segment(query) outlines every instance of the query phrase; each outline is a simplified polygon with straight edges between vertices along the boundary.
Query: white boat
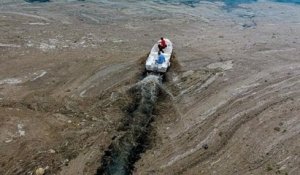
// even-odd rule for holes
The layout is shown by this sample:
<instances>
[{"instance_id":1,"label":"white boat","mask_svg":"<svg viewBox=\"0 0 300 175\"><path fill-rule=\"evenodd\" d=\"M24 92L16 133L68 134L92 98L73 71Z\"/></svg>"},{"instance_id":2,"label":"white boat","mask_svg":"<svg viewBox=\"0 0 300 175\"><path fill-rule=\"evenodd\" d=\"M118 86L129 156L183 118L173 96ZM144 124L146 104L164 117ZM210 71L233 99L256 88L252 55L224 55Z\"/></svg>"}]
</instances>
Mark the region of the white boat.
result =
<instances>
[{"instance_id":1,"label":"white boat","mask_svg":"<svg viewBox=\"0 0 300 175\"><path fill-rule=\"evenodd\" d=\"M151 51L146 61L146 63L145 67L147 71L164 73L167 71L171 63L170 62L171 57L173 48L172 42L168 39L164 39L166 42L167 46L164 50L163 48L164 53L160 53L165 56L165 62L161 64L156 63L156 61L158 58L158 50L159 52L158 45L159 41L155 44L151 50Z\"/></svg>"}]
</instances>

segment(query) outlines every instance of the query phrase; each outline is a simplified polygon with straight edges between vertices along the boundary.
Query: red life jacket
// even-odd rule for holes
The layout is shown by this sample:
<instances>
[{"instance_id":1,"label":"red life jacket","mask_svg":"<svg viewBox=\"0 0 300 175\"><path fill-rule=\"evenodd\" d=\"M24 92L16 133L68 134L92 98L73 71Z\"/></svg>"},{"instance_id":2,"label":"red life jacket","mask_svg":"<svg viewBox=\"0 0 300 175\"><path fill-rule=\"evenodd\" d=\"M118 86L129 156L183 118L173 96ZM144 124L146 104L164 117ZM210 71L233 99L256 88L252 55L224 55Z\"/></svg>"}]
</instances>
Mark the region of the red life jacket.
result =
<instances>
[{"instance_id":1,"label":"red life jacket","mask_svg":"<svg viewBox=\"0 0 300 175\"><path fill-rule=\"evenodd\" d=\"M161 45L161 46L165 48L166 47L167 47L166 41L163 39L163 41L162 39L160 43Z\"/></svg>"}]
</instances>

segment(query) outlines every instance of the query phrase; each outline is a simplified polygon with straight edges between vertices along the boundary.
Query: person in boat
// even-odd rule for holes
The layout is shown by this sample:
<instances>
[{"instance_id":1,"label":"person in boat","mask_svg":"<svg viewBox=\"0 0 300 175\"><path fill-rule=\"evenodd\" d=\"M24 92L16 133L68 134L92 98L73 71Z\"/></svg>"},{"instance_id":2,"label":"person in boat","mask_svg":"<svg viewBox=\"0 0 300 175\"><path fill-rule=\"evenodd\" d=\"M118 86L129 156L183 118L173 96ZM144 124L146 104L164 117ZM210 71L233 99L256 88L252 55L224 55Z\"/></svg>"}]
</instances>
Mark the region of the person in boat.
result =
<instances>
[{"instance_id":1,"label":"person in boat","mask_svg":"<svg viewBox=\"0 0 300 175\"><path fill-rule=\"evenodd\" d=\"M162 36L161 39L159 42L158 47L160 52L164 53L163 48L164 50L167 46L166 42Z\"/></svg>"},{"instance_id":2,"label":"person in boat","mask_svg":"<svg viewBox=\"0 0 300 175\"><path fill-rule=\"evenodd\" d=\"M161 53L159 50L158 55L158 59L156 61L157 64L161 64L165 62L165 56L162 54Z\"/></svg>"}]
</instances>

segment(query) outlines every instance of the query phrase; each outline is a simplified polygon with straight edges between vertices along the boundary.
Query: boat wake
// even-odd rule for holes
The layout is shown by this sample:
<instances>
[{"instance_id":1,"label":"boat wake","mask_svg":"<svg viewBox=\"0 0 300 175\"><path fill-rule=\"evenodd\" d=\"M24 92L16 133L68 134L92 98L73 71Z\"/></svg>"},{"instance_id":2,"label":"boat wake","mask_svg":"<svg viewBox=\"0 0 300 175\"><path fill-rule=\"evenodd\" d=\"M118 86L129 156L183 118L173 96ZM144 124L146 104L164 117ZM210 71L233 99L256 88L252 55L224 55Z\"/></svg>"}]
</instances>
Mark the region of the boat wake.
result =
<instances>
[{"instance_id":1,"label":"boat wake","mask_svg":"<svg viewBox=\"0 0 300 175\"><path fill-rule=\"evenodd\" d=\"M128 111L127 124L125 132L121 137L115 138L102 158L101 167L97 171L97 175L127 175L131 173L134 167L134 163L140 158L139 155L144 151L147 144L148 136L150 130L149 126L153 119L152 111L154 109L160 87L160 77L155 75L149 75L141 81L137 83L134 87L130 89L130 93L136 98L135 103L137 104L133 104L134 108L130 111Z\"/></svg>"}]
</instances>

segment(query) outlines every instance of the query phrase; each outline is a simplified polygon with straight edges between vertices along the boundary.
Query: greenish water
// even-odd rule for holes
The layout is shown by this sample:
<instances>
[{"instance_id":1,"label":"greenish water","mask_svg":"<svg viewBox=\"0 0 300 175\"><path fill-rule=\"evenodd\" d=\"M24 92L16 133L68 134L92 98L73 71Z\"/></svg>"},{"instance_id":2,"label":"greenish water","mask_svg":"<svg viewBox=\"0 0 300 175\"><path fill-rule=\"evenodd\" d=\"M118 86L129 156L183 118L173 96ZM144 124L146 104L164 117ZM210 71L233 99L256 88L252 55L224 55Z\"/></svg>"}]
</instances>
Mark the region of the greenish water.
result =
<instances>
[{"instance_id":1,"label":"greenish water","mask_svg":"<svg viewBox=\"0 0 300 175\"><path fill-rule=\"evenodd\" d=\"M27 2L32 2L30 3L35 2L50 2L50 0L24 0Z\"/></svg>"},{"instance_id":2,"label":"greenish water","mask_svg":"<svg viewBox=\"0 0 300 175\"><path fill-rule=\"evenodd\" d=\"M222 3L224 4L224 8L229 9L235 8L239 6L241 4L246 4L260 2L260 0L143 0L151 2L149 1L155 2L159 4L165 4L180 5L184 5L192 7L196 7L198 5L202 2L217 2ZM266 0L262 2L275 2L282 3L299 4L300 6L300 0ZM24 0L24 1L32 3L42 3L46 2L48 3L56 1L57 3L57 0ZM69 0L72 1L80 1L84 2L84 1L88 2L91 1L96 2L103 3L111 1L112 0ZM137 0L135 1L125 0L119 2L123 3L127 1L128 1L128 3L136 2L136 3L140 2ZM111 2L115 2L117 1L113 1Z\"/></svg>"},{"instance_id":3,"label":"greenish water","mask_svg":"<svg viewBox=\"0 0 300 175\"><path fill-rule=\"evenodd\" d=\"M187 5L187 6L194 7L198 5L199 3L204 2L219 2L224 3L225 7L228 8L234 8L238 6L239 4L243 4L252 3L258 2L258 0L155 0L155 2L162 3L171 3ZM268 1L272 2L289 3L300 4L300 0L270 0ZM268 2L267 0L266 2Z\"/></svg>"}]
</instances>

